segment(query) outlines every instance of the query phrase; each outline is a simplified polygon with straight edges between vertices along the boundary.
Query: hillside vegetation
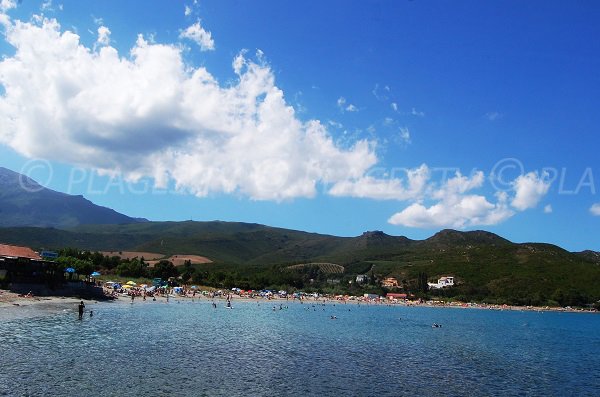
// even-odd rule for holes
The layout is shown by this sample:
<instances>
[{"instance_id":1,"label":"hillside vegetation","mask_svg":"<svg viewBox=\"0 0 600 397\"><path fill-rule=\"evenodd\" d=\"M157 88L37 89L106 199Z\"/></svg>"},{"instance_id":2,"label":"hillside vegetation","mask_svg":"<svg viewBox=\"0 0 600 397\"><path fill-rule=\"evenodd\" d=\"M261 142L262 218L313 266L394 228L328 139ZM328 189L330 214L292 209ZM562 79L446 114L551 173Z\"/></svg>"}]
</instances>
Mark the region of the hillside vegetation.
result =
<instances>
[{"instance_id":1,"label":"hillside vegetation","mask_svg":"<svg viewBox=\"0 0 600 397\"><path fill-rule=\"evenodd\" d=\"M149 222L119 225L84 225L64 230L37 228L0 228L0 242L30 246L37 249L56 249L67 247L96 251L136 251L162 253L166 257L183 253L202 256L214 261L211 265L196 265L198 280L217 285L262 288L269 286L290 286L296 288L324 288L340 292L359 292L371 288L383 292L376 282L360 287L354 281L357 274L369 274L372 281L381 280L385 277L397 277L403 291L418 293L418 276L425 274L430 282L441 276L452 275L458 284L452 288L428 293L467 300L472 299L522 304L594 302L600 299L600 255L592 251L572 253L553 245L537 243L516 244L494 234L483 231L463 232L444 230L425 240L418 241L387 235L381 232L366 232L357 237L338 237L245 223L221 222L190 222Z\"/></svg>"}]
</instances>

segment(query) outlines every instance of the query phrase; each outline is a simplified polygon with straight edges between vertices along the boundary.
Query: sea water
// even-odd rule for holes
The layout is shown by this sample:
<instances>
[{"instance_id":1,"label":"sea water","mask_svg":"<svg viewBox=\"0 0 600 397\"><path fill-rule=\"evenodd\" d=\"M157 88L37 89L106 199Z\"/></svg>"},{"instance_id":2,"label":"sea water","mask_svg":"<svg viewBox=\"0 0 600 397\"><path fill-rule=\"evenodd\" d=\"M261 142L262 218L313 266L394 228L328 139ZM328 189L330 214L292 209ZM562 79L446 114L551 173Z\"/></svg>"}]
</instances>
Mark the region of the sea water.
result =
<instances>
[{"instance_id":1,"label":"sea water","mask_svg":"<svg viewBox=\"0 0 600 397\"><path fill-rule=\"evenodd\" d=\"M15 396L301 396L434 396L518 396L596 396L600 394L600 316L595 314L515 311L501 311L372 305L277 302L234 302L234 309L227 309L221 301L215 309L207 299L169 302L101 303L87 306L95 311L79 321L75 306L66 310L5 319L0 322L0 395ZM442 324L441 328L432 328L433 323Z\"/></svg>"}]
</instances>

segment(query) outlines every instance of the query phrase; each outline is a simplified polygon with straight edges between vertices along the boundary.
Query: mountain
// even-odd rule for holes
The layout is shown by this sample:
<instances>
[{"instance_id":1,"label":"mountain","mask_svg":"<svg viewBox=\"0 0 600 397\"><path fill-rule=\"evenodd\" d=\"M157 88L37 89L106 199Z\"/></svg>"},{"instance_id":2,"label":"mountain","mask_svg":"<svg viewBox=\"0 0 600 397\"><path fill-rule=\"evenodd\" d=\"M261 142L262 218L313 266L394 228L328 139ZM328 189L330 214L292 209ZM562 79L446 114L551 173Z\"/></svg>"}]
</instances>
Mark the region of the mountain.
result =
<instances>
[{"instance_id":1,"label":"mountain","mask_svg":"<svg viewBox=\"0 0 600 397\"><path fill-rule=\"evenodd\" d=\"M113 224L136 223L146 220L132 218L105 207L98 206L83 197L57 192L42 186L30 178L2 167L0 167L0 227L27 226L65 228L85 224Z\"/></svg>"}]
</instances>

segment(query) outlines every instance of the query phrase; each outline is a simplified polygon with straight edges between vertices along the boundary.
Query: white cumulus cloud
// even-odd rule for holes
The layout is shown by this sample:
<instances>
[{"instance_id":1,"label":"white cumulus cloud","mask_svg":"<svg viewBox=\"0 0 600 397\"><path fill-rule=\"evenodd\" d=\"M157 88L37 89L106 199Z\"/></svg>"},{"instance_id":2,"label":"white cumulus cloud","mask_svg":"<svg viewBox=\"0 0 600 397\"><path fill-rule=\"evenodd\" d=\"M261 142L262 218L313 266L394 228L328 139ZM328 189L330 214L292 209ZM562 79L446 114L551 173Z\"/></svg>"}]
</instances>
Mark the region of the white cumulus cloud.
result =
<instances>
[{"instance_id":1,"label":"white cumulus cloud","mask_svg":"<svg viewBox=\"0 0 600 397\"><path fill-rule=\"evenodd\" d=\"M489 202L484 196L465 193L482 186L484 179L483 172L477 172L470 178L463 176L459 173L454 177L445 182L443 186L432 194L433 198L439 201L435 204L427 207L420 202L413 203L403 210L395 214L387 220L390 224L421 228L436 228L449 227L461 229L473 226L497 224L511 217L515 213L508 208L506 193L496 194L496 203Z\"/></svg>"},{"instance_id":2,"label":"white cumulus cloud","mask_svg":"<svg viewBox=\"0 0 600 397\"><path fill-rule=\"evenodd\" d=\"M183 63L181 46L149 43L141 34L126 57L108 44L93 50L84 46L76 33L62 30L57 20L39 17L30 22L7 20L6 41L15 48L14 55L5 57L0 63L0 82L5 92L0 98L0 142L29 157L40 157L95 169L102 173L121 174L130 181L149 176L161 188L173 180L178 189L200 196L223 193L233 193L259 200L283 200L298 197L314 197L320 184L328 187L347 180L359 180L377 161L372 141L359 140L345 148L338 147L324 126L317 120L302 121L296 117L294 109L286 103L282 90L276 86L274 76L268 65L250 60L242 52L232 63L238 79L223 87L205 67L194 67Z\"/></svg>"},{"instance_id":3,"label":"white cumulus cloud","mask_svg":"<svg viewBox=\"0 0 600 397\"><path fill-rule=\"evenodd\" d=\"M413 200L420 199L425 193L430 175L429 168L424 164L417 168L406 170L406 178L400 178L396 177L390 178L379 178L369 175L362 176L355 180L346 180L338 182L332 186L328 193L334 196L346 197L369 198L383 200Z\"/></svg>"},{"instance_id":4,"label":"white cumulus cloud","mask_svg":"<svg viewBox=\"0 0 600 397\"><path fill-rule=\"evenodd\" d=\"M589 210L592 215L596 216L600 216L600 203L596 203L592 205Z\"/></svg>"},{"instance_id":5,"label":"white cumulus cloud","mask_svg":"<svg viewBox=\"0 0 600 397\"><path fill-rule=\"evenodd\" d=\"M530 172L516 178L513 182L513 187L516 193L514 198L511 202L511 205L518 210L522 211L527 209L536 207L541 200L547 193L552 183L548 179L548 174L544 172L541 176L535 172Z\"/></svg>"},{"instance_id":6,"label":"white cumulus cloud","mask_svg":"<svg viewBox=\"0 0 600 397\"><path fill-rule=\"evenodd\" d=\"M197 43L200 47L201 51L207 51L215 49L215 45L211 32L207 31L201 26L200 21L197 21L195 24L191 25L181 32L179 37L188 39L193 41Z\"/></svg>"}]
</instances>

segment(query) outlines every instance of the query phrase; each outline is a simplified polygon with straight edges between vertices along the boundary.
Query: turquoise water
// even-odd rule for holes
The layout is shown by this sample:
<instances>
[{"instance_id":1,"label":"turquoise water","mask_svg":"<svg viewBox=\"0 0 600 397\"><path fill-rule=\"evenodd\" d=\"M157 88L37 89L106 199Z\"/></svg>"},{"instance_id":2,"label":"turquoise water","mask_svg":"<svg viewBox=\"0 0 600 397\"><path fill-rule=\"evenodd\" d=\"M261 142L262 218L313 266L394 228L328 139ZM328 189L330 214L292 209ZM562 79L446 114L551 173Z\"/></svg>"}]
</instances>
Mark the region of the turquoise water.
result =
<instances>
[{"instance_id":1,"label":"turquoise water","mask_svg":"<svg viewBox=\"0 0 600 397\"><path fill-rule=\"evenodd\" d=\"M591 314L523 312L330 304L319 306L289 302L288 309L272 311L273 303L236 302L233 310L226 310L221 302L216 310L206 301L168 303L104 303L93 305L94 317L78 321L75 309L1 321L0 326L0 395L15 396L147 396L299 396L402 396L406 395L477 396L495 395L536 396L599 395L600 388L600 316ZM433 322L442 324L443 328L431 328Z\"/></svg>"}]
</instances>

